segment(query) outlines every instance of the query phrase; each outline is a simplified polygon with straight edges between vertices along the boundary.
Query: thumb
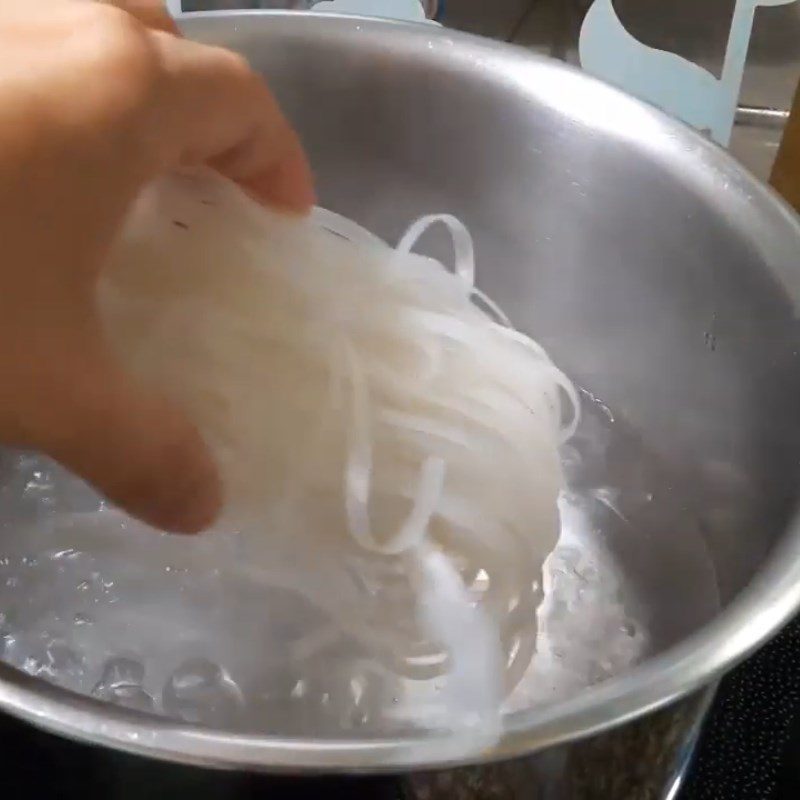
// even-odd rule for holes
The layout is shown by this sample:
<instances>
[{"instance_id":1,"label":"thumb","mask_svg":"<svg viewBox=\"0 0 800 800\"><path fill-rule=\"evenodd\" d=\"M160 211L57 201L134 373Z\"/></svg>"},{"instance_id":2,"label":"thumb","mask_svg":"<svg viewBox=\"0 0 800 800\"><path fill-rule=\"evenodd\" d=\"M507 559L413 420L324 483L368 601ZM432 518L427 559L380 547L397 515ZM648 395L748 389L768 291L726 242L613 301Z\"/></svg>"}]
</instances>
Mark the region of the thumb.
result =
<instances>
[{"instance_id":1,"label":"thumb","mask_svg":"<svg viewBox=\"0 0 800 800\"><path fill-rule=\"evenodd\" d=\"M56 424L47 426L51 432L38 446L58 461L93 485L112 502L147 523L164 530L186 533L198 532L212 524L221 507L222 496L220 480L212 457L198 432L176 407L156 393L137 383L117 366L106 362L101 366L94 366L65 388Z\"/></svg>"}]
</instances>

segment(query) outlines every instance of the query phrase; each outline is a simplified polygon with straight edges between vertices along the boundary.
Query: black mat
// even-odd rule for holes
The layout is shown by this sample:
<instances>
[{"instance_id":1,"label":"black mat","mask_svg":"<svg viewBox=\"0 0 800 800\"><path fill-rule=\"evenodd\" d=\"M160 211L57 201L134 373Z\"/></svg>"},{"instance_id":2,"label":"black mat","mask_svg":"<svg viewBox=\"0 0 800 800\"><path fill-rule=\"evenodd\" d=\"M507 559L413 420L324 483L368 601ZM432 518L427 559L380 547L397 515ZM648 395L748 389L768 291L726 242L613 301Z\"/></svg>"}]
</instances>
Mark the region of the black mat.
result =
<instances>
[{"instance_id":1,"label":"black mat","mask_svg":"<svg viewBox=\"0 0 800 800\"><path fill-rule=\"evenodd\" d=\"M705 727L692 770L681 800L798 800L800 796L800 619L797 619L773 642L735 671L725 680Z\"/></svg>"}]
</instances>

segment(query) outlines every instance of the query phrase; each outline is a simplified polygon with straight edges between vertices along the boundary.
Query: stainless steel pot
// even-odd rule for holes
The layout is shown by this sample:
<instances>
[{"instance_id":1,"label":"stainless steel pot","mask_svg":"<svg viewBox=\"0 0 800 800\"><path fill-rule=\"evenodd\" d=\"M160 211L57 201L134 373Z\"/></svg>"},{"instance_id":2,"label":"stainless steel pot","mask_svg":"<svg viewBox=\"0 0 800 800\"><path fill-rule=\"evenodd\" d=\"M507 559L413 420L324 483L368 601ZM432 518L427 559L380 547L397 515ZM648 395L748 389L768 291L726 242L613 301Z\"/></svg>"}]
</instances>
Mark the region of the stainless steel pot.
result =
<instances>
[{"instance_id":1,"label":"stainless steel pot","mask_svg":"<svg viewBox=\"0 0 800 800\"><path fill-rule=\"evenodd\" d=\"M611 410L603 469L624 491L616 504L597 503L597 530L620 559L647 613L652 645L646 661L565 701L511 715L506 737L485 759L512 757L601 732L660 708L710 682L777 631L800 607L800 529L793 518L800 467L800 224L792 213L724 153L669 118L571 69L507 46L427 26L276 12L196 15L184 21L187 35L241 50L269 79L304 138L317 171L322 202L392 239L411 218L432 211L448 210L462 217L476 236L481 286L503 305L519 326L539 338L579 384ZM293 739L198 728L85 699L2 666L0 673L0 708L55 732L151 756L196 764L244 768L372 771L446 765L459 757L443 743L420 737Z\"/></svg>"}]
</instances>

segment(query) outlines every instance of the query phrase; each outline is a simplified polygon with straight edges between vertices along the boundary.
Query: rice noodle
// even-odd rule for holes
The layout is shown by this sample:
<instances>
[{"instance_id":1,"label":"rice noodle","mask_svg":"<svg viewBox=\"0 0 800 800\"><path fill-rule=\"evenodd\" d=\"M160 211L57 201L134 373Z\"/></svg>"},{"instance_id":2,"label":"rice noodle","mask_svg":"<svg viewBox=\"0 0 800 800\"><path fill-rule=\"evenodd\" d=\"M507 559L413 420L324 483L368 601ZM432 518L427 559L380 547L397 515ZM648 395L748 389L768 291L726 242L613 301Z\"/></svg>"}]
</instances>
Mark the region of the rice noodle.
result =
<instances>
[{"instance_id":1,"label":"rice noodle","mask_svg":"<svg viewBox=\"0 0 800 800\"><path fill-rule=\"evenodd\" d=\"M321 208L302 221L262 209L231 183L204 169L162 178L142 194L114 248L99 285L99 302L109 340L130 369L184 406L219 460L228 499L222 525L242 531L242 570L255 579L292 588L329 614L336 629L362 643L387 668L418 681L447 676L443 718L450 724L497 736L502 696L520 680L534 653L542 564L556 543L559 527L556 500L563 483L557 446L575 429L578 404L575 389L538 344L513 329L503 310L475 287L474 244L465 226L451 214L429 215L412 224L395 249L352 221ZM443 224L453 237L454 270L412 252L420 237L434 224ZM295 653L311 655L332 638L324 629Z\"/></svg>"}]
</instances>

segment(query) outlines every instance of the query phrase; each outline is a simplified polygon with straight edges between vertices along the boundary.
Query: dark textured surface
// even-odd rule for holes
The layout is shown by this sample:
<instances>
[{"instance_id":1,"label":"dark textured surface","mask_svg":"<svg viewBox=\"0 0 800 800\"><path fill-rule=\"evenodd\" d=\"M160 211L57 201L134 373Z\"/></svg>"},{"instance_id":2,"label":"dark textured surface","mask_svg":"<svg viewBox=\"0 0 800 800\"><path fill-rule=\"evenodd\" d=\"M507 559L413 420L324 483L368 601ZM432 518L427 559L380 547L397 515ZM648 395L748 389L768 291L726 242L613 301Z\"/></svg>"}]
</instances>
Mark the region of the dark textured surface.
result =
<instances>
[{"instance_id":1,"label":"dark textured surface","mask_svg":"<svg viewBox=\"0 0 800 800\"><path fill-rule=\"evenodd\" d=\"M109 800L206 800L294 800L323 797L378 800L401 800L394 781L379 779L371 780L326 779L297 781L290 778L273 778L198 770L153 762L65 741L40 732L3 716L0 720L0 746L2 750L2 767L0 771L0 795L4 798L79 800L102 798Z\"/></svg>"},{"instance_id":2,"label":"dark textured surface","mask_svg":"<svg viewBox=\"0 0 800 800\"><path fill-rule=\"evenodd\" d=\"M702 739L682 800L796 800L800 795L800 619L797 619L773 642L724 680L717 700L705 726Z\"/></svg>"}]
</instances>

